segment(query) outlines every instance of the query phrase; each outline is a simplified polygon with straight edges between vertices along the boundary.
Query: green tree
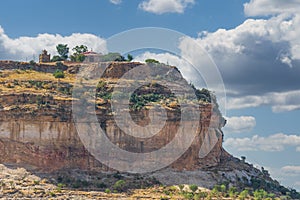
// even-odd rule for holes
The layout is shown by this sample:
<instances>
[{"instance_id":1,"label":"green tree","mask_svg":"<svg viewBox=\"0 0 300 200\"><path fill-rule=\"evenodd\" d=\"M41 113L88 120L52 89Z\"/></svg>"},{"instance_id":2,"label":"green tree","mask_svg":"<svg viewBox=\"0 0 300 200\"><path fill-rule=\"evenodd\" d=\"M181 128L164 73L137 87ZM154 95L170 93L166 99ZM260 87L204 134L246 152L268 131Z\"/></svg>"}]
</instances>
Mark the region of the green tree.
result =
<instances>
[{"instance_id":1,"label":"green tree","mask_svg":"<svg viewBox=\"0 0 300 200\"><path fill-rule=\"evenodd\" d=\"M128 54L127 57L127 59L129 62L133 60L133 56L130 54Z\"/></svg>"},{"instance_id":2,"label":"green tree","mask_svg":"<svg viewBox=\"0 0 300 200\"><path fill-rule=\"evenodd\" d=\"M193 184L191 185L189 185L189 186L190 189L193 193L197 191L198 187L197 185Z\"/></svg>"},{"instance_id":3,"label":"green tree","mask_svg":"<svg viewBox=\"0 0 300 200\"><path fill-rule=\"evenodd\" d=\"M88 51L88 47L84 45L79 45L81 46L77 46L72 49L74 51L73 55L70 56L71 60L71 61L78 62L83 62L85 58L86 57L82 54Z\"/></svg>"},{"instance_id":4,"label":"green tree","mask_svg":"<svg viewBox=\"0 0 300 200\"><path fill-rule=\"evenodd\" d=\"M67 44L58 44L56 47L57 51L60 56L60 57L62 60L66 60L68 57L69 52L69 48Z\"/></svg>"},{"instance_id":5,"label":"green tree","mask_svg":"<svg viewBox=\"0 0 300 200\"><path fill-rule=\"evenodd\" d=\"M51 62L54 62L63 61L63 60L60 56L56 55L52 57L54 58L51 59Z\"/></svg>"},{"instance_id":6,"label":"green tree","mask_svg":"<svg viewBox=\"0 0 300 200\"><path fill-rule=\"evenodd\" d=\"M88 51L88 47L84 45L79 45L81 46L76 46L71 50L75 51L76 54L81 54Z\"/></svg>"},{"instance_id":7,"label":"green tree","mask_svg":"<svg viewBox=\"0 0 300 200\"><path fill-rule=\"evenodd\" d=\"M126 59L122 56L121 56L117 58L113 61L120 62L126 61Z\"/></svg>"}]
</instances>

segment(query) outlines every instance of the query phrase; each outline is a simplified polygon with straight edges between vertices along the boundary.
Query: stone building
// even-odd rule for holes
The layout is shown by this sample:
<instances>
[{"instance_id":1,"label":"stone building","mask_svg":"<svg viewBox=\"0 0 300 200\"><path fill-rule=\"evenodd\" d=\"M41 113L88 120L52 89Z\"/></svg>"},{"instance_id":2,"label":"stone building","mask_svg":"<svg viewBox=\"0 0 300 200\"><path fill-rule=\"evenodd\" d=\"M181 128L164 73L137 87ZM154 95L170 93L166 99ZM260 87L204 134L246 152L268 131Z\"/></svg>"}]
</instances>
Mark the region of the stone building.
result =
<instances>
[{"instance_id":1,"label":"stone building","mask_svg":"<svg viewBox=\"0 0 300 200\"><path fill-rule=\"evenodd\" d=\"M51 62L50 61L50 54L48 54L48 53L45 49L44 51L43 49L42 54L39 55L39 63Z\"/></svg>"},{"instance_id":2,"label":"stone building","mask_svg":"<svg viewBox=\"0 0 300 200\"><path fill-rule=\"evenodd\" d=\"M85 56L85 60L83 61L88 62L101 62L101 59L103 55L102 54L91 51L87 51L89 52L84 52L83 55Z\"/></svg>"}]
</instances>

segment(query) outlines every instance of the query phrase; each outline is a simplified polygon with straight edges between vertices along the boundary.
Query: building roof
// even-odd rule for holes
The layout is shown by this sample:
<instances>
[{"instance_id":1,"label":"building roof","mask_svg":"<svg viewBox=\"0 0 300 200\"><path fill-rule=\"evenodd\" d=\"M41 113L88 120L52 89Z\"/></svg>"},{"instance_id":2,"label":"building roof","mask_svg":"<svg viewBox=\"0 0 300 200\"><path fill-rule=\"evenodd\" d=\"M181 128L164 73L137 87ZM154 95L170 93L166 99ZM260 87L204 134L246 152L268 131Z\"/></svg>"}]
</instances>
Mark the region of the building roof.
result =
<instances>
[{"instance_id":1,"label":"building roof","mask_svg":"<svg viewBox=\"0 0 300 200\"><path fill-rule=\"evenodd\" d=\"M86 56L91 55L100 55L98 53L91 51L86 51L88 52L85 52L82 54Z\"/></svg>"}]
</instances>

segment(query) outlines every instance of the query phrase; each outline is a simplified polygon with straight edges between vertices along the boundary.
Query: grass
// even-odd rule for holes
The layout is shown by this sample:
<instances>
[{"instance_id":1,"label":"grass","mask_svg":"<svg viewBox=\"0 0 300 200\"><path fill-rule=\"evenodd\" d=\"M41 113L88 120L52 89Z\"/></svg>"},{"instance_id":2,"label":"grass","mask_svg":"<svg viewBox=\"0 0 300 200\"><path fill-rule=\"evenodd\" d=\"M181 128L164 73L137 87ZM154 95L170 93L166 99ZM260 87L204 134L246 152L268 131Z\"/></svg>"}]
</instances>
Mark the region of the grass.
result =
<instances>
[{"instance_id":1,"label":"grass","mask_svg":"<svg viewBox=\"0 0 300 200\"><path fill-rule=\"evenodd\" d=\"M52 73L48 73L40 72L32 70L3 70L0 77L0 82L4 82L14 80L22 81L37 80L42 81L40 80L46 81L50 81L57 82L58 80L54 77ZM74 83L76 79L76 76L72 74L64 74L66 75L65 78L62 78L58 81L62 82L69 83Z\"/></svg>"},{"instance_id":2,"label":"grass","mask_svg":"<svg viewBox=\"0 0 300 200\"><path fill-rule=\"evenodd\" d=\"M4 70L0 72L0 93L4 94L19 93L27 93L44 95L51 92L53 96L67 96L60 94L57 88L54 92L51 87L47 89L47 85L51 86L55 85L56 87L60 87L64 84L69 84L73 85L76 80L76 76L72 74L65 74L65 78L60 78L59 80L52 75L54 74L50 73L39 72L32 70ZM32 85L33 82L40 82L40 85L43 85L43 87L39 87L38 85ZM66 100L65 97L61 97L61 100Z\"/></svg>"}]
</instances>

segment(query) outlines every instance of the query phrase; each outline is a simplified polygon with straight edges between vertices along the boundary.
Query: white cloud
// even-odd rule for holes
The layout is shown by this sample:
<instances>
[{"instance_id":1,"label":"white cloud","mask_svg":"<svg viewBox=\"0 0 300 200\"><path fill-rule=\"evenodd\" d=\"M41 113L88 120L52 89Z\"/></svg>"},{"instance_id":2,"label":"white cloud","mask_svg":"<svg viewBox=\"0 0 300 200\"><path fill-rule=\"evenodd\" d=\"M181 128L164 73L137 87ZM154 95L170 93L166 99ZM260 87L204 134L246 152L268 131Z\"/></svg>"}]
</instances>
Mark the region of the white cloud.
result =
<instances>
[{"instance_id":1,"label":"white cloud","mask_svg":"<svg viewBox=\"0 0 300 200\"><path fill-rule=\"evenodd\" d=\"M231 97L229 107L237 109L265 105L271 105L274 112L288 111L300 108L300 79L295 75L300 73L300 25L300 14L295 14L291 16L280 15L267 19L248 19L243 23L235 28L227 30L225 29L220 29L215 32L201 32L198 37L191 40L183 40L184 44L178 45L184 55L196 54L191 45L194 41L205 49L212 58L218 67L222 75L227 91L227 96ZM200 53L198 56L193 56L194 59L202 60Z\"/></svg>"},{"instance_id":2,"label":"white cloud","mask_svg":"<svg viewBox=\"0 0 300 200\"><path fill-rule=\"evenodd\" d=\"M295 13L299 12L300 8L300 5L299 0L290 0L286 1L280 0L252 0L248 3L244 3L244 11L246 15L251 16L261 16L274 15L284 13Z\"/></svg>"},{"instance_id":3,"label":"white cloud","mask_svg":"<svg viewBox=\"0 0 300 200\"><path fill-rule=\"evenodd\" d=\"M184 12L187 7L192 5L195 4L195 0L145 0L139 4L139 8L147 12L158 14L171 13L184 13Z\"/></svg>"},{"instance_id":4,"label":"white cloud","mask_svg":"<svg viewBox=\"0 0 300 200\"><path fill-rule=\"evenodd\" d=\"M239 151L258 151L277 152L282 151L284 150L286 146L299 146L300 144L300 136L296 135L287 135L280 133L278 134L272 135L268 137L261 137L257 135L256 135L251 138L245 137L247 138L230 138L225 140L224 145L224 146L228 147L233 148Z\"/></svg>"},{"instance_id":5,"label":"white cloud","mask_svg":"<svg viewBox=\"0 0 300 200\"><path fill-rule=\"evenodd\" d=\"M295 149L297 150L295 151L300 152L300 146Z\"/></svg>"},{"instance_id":6,"label":"white cloud","mask_svg":"<svg viewBox=\"0 0 300 200\"><path fill-rule=\"evenodd\" d=\"M134 61L145 62L146 59L152 58L161 62L164 63L180 67L180 66L184 65L188 65L188 63L181 59L177 56L169 53L152 53L148 51L144 53L135 57L134 60Z\"/></svg>"},{"instance_id":7,"label":"white cloud","mask_svg":"<svg viewBox=\"0 0 300 200\"><path fill-rule=\"evenodd\" d=\"M250 116L242 116L236 117L236 116L234 117L226 117L227 122L226 125L223 130L224 130L225 133L239 133L251 131L256 125L256 120L254 117Z\"/></svg>"},{"instance_id":8,"label":"white cloud","mask_svg":"<svg viewBox=\"0 0 300 200\"><path fill-rule=\"evenodd\" d=\"M0 59L29 60L33 59L32 58L34 54L36 59L43 49L45 49L53 55L57 54L56 51L56 45L61 43L63 44L67 44L71 49L77 45L81 45L82 44L87 46L95 51L100 52L106 52L106 47L105 40L97 36L90 34L73 33L72 35L68 36L62 36L58 34L54 35L45 33L46 34L40 34L35 37L21 37L13 39L6 35L2 27L0 25Z\"/></svg>"},{"instance_id":9,"label":"white cloud","mask_svg":"<svg viewBox=\"0 0 300 200\"><path fill-rule=\"evenodd\" d=\"M285 166L281 168L282 171L286 173L289 173L296 174L300 175L300 166Z\"/></svg>"},{"instance_id":10,"label":"white cloud","mask_svg":"<svg viewBox=\"0 0 300 200\"><path fill-rule=\"evenodd\" d=\"M296 15L291 17L289 16L279 16L264 20L265 19L248 19L242 24L233 29L228 30L220 29L213 33L201 32L199 35L198 42L209 52L215 55L219 56L223 55L228 58L228 56L233 55L237 55L246 54L247 56L256 53L252 51L259 51L259 49L255 49L256 46L262 48L260 45L264 43L270 45L282 42L287 42L291 47L285 51L278 52L278 56L286 62L286 58L290 57L290 59L300 59L300 53L296 50L300 43L300 40L298 36L300 32L300 29L298 25L300 21L300 16ZM282 45L280 50L285 50ZM266 55L270 52L265 52ZM269 44L265 42L271 42ZM294 52L293 48L296 48Z\"/></svg>"},{"instance_id":11,"label":"white cloud","mask_svg":"<svg viewBox=\"0 0 300 200\"><path fill-rule=\"evenodd\" d=\"M110 2L116 5L118 5L122 3L122 0L110 0Z\"/></svg>"},{"instance_id":12,"label":"white cloud","mask_svg":"<svg viewBox=\"0 0 300 200\"><path fill-rule=\"evenodd\" d=\"M230 109L238 109L254 107L258 107L264 105L271 105L273 113L274 112L285 112L300 109L300 90L296 90L298 91L293 91L278 93L267 93L261 96L246 96L234 98L229 98L228 101L227 108Z\"/></svg>"}]
</instances>

